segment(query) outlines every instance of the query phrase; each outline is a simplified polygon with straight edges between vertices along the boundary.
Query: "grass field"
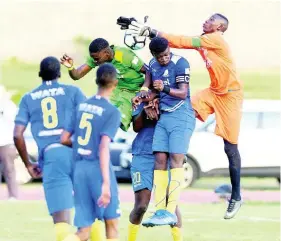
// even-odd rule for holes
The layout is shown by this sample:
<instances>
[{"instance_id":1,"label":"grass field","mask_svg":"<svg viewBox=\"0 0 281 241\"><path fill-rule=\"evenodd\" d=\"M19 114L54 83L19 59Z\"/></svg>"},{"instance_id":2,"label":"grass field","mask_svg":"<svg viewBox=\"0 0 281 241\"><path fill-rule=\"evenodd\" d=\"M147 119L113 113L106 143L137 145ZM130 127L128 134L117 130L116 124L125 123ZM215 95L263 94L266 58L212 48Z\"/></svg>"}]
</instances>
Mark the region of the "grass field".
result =
<instances>
[{"instance_id":1,"label":"grass field","mask_svg":"<svg viewBox=\"0 0 281 241\"><path fill-rule=\"evenodd\" d=\"M219 203L196 204L192 203L181 203L181 208L183 219L183 225L184 241L222 241L226 240L231 241L276 241L280 240L280 202L274 202L246 201L235 219L226 221L222 218L227 205L223 202ZM52 221L48 214L44 201L20 201L16 202L0 201L0 241L55 241L53 230ZM280 194L279 185L275 179L271 178L242 178L242 188L249 191L260 190L270 190L275 191ZM142 227L137 241L165 241L172 240L168 226L147 229ZM218 185L224 183L228 183L229 178L202 178L191 188L187 190L211 190ZM133 204L127 202L121 204L122 214L120 225L120 241L126 241L128 218ZM40 187L40 183L32 183L23 186L22 189L31 189ZM120 184L120 190L132 189L130 184ZM150 215L151 209L147 213L146 217Z\"/></svg>"},{"instance_id":2,"label":"grass field","mask_svg":"<svg viewBox=\"0 0 281 241\"><path fill-rule=\"evenodd\" d=\"M10 90L14 90L18 93L14 97L14 101L18 103L23 94L31 90L39 85L41 81L38 76L38 72L39 68L38 64L30 64L22 62L15 58L13 58L3 63L2 70L2 81L0 78L0 84L1 82ZM280 73L278 69L267 69L265 70L254 70L240 71L241 79L243 80L245 89L245 98L270 99L280 99ZM95 92L96 88L94 83L95 71L93 71L82 79L76 82L72 81L68 76L68 74L63 67L62 82L77 85L84 91L87 96L91 95ZM208 87L209 83L209 77L207 71L203 70L197 71L196 70L192 72L191 88L191 92L194 93L199 90Z\"/></svg>"},{"instance_id":3,"label":"grass field","mask_svg":"<svg viewBox=\"0 0 281 241\"><path fill-rule=\"evenodd\" d=\"M278 203L264 204L266 203L247 203L242 208L239 214L235 219L227 221L223 220L222 216L225 209L225 204L185 204L180 207L183 215L183 225L184 241L222 241L226 240L231 241L275 241L280 240L280 220L280 207ZM1 213L0 224L1 228L0 237L0 241L55 241L52 225L52 221L47 212L44 201L30 201L14 202L0 201L0 215ZM147 229L141 228L138 241L161 241L172 240L168 226ZM128 216L133 204L122 204L122 216L120 224L120 241L126 241Z\"/></svg>"}]
</instances>

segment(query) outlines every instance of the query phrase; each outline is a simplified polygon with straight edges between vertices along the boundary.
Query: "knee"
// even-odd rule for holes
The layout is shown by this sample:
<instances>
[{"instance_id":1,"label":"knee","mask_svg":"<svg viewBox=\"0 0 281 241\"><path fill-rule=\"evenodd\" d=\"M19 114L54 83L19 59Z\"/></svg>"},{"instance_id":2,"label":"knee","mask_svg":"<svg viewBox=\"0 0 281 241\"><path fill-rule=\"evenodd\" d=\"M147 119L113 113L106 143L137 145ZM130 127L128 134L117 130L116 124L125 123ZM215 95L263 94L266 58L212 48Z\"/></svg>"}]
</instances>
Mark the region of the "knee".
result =
<instances>
[{"instance_id":1,"label":"knee","mask_svg":"<svg viewBox=\"0 0 281 241\"><path fill-rule=\"evenodd\" d=\"M182 167L183 163L185 157L184 154L171 154L170 157L171 164L171 168L178 168Z\"/></svg>"},{"instance_id":2,"label":"knee","mask_svg":"<svg viewBox=\"0 0 281 241\"><path fill-rule=\"evenodd\" d=\"M228 158L230 167L235 168L240 168L241 166L241 161L240 154L238 150L237 144L233 144L226 141L225 142L224 150Z\"/></svg>"},{"instance_id":3,"label":"knee","mask_svg":"<svg viewBox=\"0 0 281 241\"><path fill-rule=\"evenodd\" d=\"M140 204L136 206L135 209L135 214L140 217L141 216L143 216L147 210L148 208L148 204Z\"/></svg>"},{"instance_id":4,"label":"knee","mask_svg":"<svg viewBox=\"0 0 281 241\"><path fill-rule=\"evenodd\" d=\"M106 231L106 235L107 239L117 239L118 237L118 219L112 219L110 220L106 220L105 223Z\"/></svg>"},{"instance_id":5,"label":"knee","mask_svg":"<svg viewBox=\"0 0 281 241\"><path fill-rule=\"evenodd\" d=\"M233 144L227 141L223 141L225 142L224 146L224 150L227 156L232 156L237 153L238 150L237 145L238 144Z\"/></svg>"},{"instance_id":6,"label":"knee","mask_svg":"<svg viewBox=\"0 0 281 241\"><path fill-rule=\"evenodd\" d=\"M156 153L155 158L156 159L155 162L155 168L158 169L166 169L167 165L167 160L168 158L166 153Z\"/></svg>"}]
</instances>

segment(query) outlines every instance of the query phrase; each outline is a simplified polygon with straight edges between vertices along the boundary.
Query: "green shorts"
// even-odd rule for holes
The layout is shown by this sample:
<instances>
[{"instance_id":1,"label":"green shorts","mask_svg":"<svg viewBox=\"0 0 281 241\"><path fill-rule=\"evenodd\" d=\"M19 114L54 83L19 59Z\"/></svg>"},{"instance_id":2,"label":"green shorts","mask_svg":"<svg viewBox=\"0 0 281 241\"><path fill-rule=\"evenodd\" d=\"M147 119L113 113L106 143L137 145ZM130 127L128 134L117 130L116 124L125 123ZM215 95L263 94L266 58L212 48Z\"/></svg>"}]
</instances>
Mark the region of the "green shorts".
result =
<instances>
[{"instance_id":1,"label":"green shorts","mask_svg":"<svg viewBox=\"0 0 281 241\"><path fill-rule=\"evenodd\" d=\"M111 97L110 99L111 103L117 107L121 113L122 118L121 122L121 126L120 126L122 130L126 131L129 129L132 118L132 106L131 99L136 96L136 92L123 89L119 89L118 86L113 92Z\"/></svg>"}]
</instances>

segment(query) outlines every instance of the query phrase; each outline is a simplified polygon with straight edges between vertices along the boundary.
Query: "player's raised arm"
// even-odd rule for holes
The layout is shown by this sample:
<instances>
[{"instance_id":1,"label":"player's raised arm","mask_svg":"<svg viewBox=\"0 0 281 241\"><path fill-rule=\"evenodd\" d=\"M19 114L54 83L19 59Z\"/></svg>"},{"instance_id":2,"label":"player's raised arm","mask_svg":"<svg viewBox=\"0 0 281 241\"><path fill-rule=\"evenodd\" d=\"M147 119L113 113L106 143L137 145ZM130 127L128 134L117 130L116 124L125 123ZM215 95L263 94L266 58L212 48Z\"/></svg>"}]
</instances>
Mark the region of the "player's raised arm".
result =
<instances>
[{"instance_id":1,"label":"player's raised arm","mask_svg":"<svg viewBox=\"0 0 281 241\"><path fill-rule=\"evenodd\" d=\"M189 49L196 49L201 47L209 49L221 49L219 42L216 40L218 39L214 34L220 34L226 31L228 27L228 20L220 14L215 14L205 21L203 25L203 34L198 36L192 36L174 35L163 32L153 29L148 25L133 20L127 23L131 33L138 36L144 36L152 38L157 37L162 37L166 38L169 42L170 47L176 48ZM120 22L117 21L117 24L121 25Z\"/></svg>"},{"instance_id":2,"label":"player's raised arm","mask_svg":"<svg viewBox=\"0 0 281 241\"><path fill-rule=\"evenodd\" d=\"M66 67L67 67L69 74L70 77L74 80L78 80L83 77L89 72L90 72L93 67L92 67L87 63L84 64L77 68L74 67L74 62L72 58L65 54L60 60L60 63Z\"/></svg>"},{"instance_id":3,"label":"player's raised arm","mask_svg":"<svg viewBox=\"0 0 281 241\"><path fill-rule=\"evenodd\" d=\"M139 132L144 126L144 113L143 109L144 103L143 103L139 105L137 105L132 114L133 124L133 129L135 132Z\"/></svg>"},{"instance_id":4,"label":"player's raised arm","mask_svg":"<svg viewBox=\"0 0 281 241\"><path fill-rule=\"evenodd\" d=\"M200 36L196 36L190 37L188 36L174 35L161 32L157 35L166 38L169 42L169 46L173 48L186 49L196 49L202 47L208 49L219 49L221 48L214 37L210 34Z\"/></svg>"},{"instance_id":5,"label":"player's raised arm","mask_svg":"<svg viewBox=\"0 0 281 241\"><path fill-rule=\"evenodd\" d=\"M151 74L149 70L149 67L145 65L143 67L145 70L145 80L140 90L140 97L143 98L149 98L149 89L152 85Z\"/></svg>"}]
</instances>

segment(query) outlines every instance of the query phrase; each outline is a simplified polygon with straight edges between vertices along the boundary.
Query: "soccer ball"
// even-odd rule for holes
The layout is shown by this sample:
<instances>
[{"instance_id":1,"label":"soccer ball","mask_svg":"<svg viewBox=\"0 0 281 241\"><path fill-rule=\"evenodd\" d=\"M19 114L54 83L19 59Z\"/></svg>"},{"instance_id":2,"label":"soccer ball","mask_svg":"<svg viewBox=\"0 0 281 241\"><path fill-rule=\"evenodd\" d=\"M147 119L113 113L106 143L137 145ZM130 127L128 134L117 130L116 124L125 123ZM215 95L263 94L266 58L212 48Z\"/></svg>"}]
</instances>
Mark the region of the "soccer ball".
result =
<instances>
[{"instance_id":1,"label":"soccer ball","mask_svg":"<svg viewBox=\"0 0 281 241\"><path fill-rule=\"evenodd\" d=\"M130 49L135 50L139 50L145 47L146 41L146 37L144 36L138 36L130 34L128 31L126 31L124 37L124 44L130 48Z\"/></svg>"}]
</instances>

